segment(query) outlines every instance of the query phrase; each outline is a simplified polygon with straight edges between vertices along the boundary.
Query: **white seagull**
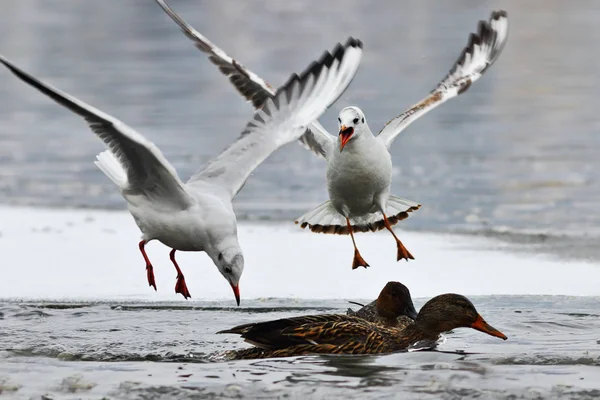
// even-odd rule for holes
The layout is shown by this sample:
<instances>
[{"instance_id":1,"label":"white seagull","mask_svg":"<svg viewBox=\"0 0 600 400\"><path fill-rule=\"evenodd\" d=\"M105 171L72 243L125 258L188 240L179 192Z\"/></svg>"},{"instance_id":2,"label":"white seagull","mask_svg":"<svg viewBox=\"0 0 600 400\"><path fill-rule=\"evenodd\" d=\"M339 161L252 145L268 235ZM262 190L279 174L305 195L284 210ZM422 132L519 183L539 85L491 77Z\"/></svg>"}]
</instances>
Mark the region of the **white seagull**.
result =
<instances>
[{"instance_id":1,"label":"white seagull","mask_svg":"<svg viewBox=\"0 0 600 400\"><path fill-rule=\"evenodd\" d=\"M156 146L123 122L31 76L0 55L0 62L19 78L63 106L84 118L94 132L109 149L97 155L96 164L119 188L128 205L129 210L143 235L139 247L146 263L148 283L156 289L152 266L144 250L145 243L156 239L172 249L169 256L177 271L177 282L175 290L186 298L190 297L184 278L175 260L175 251L205 251L232 287L238 306L240 302L239 282L244 266L243 254L237 238L237 223L231 202L253 170L273 152L282 146L299 138L305 131L307 124L316 119L341 95L352 80L362 58L362 44L358 39L349 38L345 45L338 44L332 53L325 52L318 62L314 62L299 76L294 74L272 99L265 102L246 126L240 138L204 166L185 183Z\"/></svg>"},{"instance_id":2,"label":"white seagull","mask_svg":"<svg viewBox=\"0 0 600 400\"><path fill-rule=\"evenodd\" d=\"M340 112L338 118L339 132L337 136L331 135L316 121L309 125L307 130L300 140L306 147L327 160L327 187L330 199L296 220L302 228L309 227L312 232L350 235L354 246L353 268L369 266L357 249L353 232L377 231L385 228L391 232L397 244L397 259L415 259L393 232L392 225L408 217L410 212L418 210L421 206L417 202L390 195L392 164L389 149L395 138L414 121L446 101L463 93L496 61L506 42L508 31L508 20L506 11L493 11L488 22L480 20L477 32L470 35L468 43L447 75L428 96L387 123L377 135L373 135L361 110L357 107L347 107ZM175 13L164 0L155 0L194 43L198 49L208 54L209 58L232 83L239 92L256 107L260 107L266 100L274 96L275 92L269 84L218 48Z\"/></svg>"}]
</instances>

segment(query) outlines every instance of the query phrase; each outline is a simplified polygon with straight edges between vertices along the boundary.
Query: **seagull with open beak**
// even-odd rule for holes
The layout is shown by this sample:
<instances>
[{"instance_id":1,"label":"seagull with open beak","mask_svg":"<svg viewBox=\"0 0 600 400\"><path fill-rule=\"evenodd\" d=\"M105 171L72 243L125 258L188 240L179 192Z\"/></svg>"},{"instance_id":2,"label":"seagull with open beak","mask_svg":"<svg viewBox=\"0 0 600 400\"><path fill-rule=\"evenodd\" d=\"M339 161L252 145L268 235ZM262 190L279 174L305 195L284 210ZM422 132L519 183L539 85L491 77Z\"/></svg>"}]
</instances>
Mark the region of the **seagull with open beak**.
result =
<instances>
[{"instance_id":1,"label":"seagull with open beak","mask_svg":"<svg viewBox=\"0 0 600 400\"><path fill-rule=\"evenodd\" d=\"M391 227L421 207L419 203L390 195L392 165L389 150L396 137L417 119L447 101L467 91L474 82L481 78L502 52L508 36L508 20L506 11L493 11L488 21L479 21L477 32L470 35L468 42L449 72L429 95L387 123L377 136L368 128L364 113L357 107L347 107L340 112L338 120L339 128L337 137L331 134L317 121L309 124L305 133L299 140L306 147L327 160L327 184L330 200L324 203L297 219L296 223L317 233L350 235L354 245L354 256L352 268L368 266L356 246L353 233L386 229L392 233L397 245L397 260L414 258L394 233ZM266 81L245 67L188 24L163 0L155 0L160 6L194 44L197 49L205 53L208 57L231 82L242 96L256 108L260 108L264 102L275 96L276 92Z\"/></svg>"}]
</instances>

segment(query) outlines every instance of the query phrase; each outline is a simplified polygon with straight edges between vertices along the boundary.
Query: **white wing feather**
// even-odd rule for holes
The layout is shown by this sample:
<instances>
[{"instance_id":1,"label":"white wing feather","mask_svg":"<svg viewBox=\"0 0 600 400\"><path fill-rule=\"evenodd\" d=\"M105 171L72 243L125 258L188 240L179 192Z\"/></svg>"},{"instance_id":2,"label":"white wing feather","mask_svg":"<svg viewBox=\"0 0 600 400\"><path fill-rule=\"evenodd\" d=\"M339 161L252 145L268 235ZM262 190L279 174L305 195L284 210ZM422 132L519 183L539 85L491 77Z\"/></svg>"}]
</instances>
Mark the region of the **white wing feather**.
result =
<instances>
[{"instance_id":1,"label":"white wing feather","mask_svg":"<svg viewBox=\"0 0 600 400\"><path fill-rule=\"evenodd\" d=\"M110 170L103 170L121 189L133 194L141 194L156 199L164 205L180 209L188 206L194 202L184 189L175 169L166 159L155 145L133 129L118 119L111 116L64 92L41 81L22 70L0 55L0 62L19 78L64 107L84 118L92 130L104 143L114 157L99 156L98 161L103 162ZM115 161L121 166L122 172L114 165Z\"/></svg>"},{"instance_id":2,"label":"white wing feather","mask_svg":"<svg viewBox=\"0 0 600 400\"><path fill-rule=\"evenodd\" d=\"M465 92L473 82L477 81L496 60L502 51L506 42L508 31L508 20L506 11L496 11L491 14L489 22L480 21L477 33L472 33L469 38L469 42L448 74L427 97L387 123L381 131L378 136L389 148L396 137L413 122L428 112L447 101Z\"/></svg>"},{"instance_id":3,"label":"white wing feather","mask_svg":"<svg viewBox=\"0 0 600 400\"><path fill-rule=\"evenodd\" d=\"M258 110L253 118L247 125L240 138L210 162L190 179L188 184L192 185L198 181L207 181L216 183L227 189L232 198L238 193L252 171L273 152L280 147L299 138L305 130L307 125L318 118L345 89L351 81L362 56L362 42L351 38L344 46L338 44L333 53L325 52L324 56L299 76L294 74L283 87L278 90L275 97L267 99L262 109Z\"/></svg>"}]
</instances>

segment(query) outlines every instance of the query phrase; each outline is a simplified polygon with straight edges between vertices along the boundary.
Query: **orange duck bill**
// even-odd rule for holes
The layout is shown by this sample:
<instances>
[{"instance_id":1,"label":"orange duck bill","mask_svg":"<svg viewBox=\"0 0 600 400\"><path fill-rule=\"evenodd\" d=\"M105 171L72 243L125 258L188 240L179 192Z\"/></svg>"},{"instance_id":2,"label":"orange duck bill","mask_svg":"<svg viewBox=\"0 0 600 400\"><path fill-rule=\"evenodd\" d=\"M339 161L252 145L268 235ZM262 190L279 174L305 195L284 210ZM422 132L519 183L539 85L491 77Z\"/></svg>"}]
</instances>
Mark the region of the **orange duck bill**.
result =
<instances>
[{"instance_id":1,"label":"orange duck bill","mask_svg":"<svg viewBox=\"0 0 600 400\"><path fill-rule=\"evenodd\" d=\"M354 133L354 129L351 127L347 127L343 125L340 128L339 134L340 142L340 152L341 152Z\"/></svg>"},{"instance_id":2,"label":"orange duck bill","mask_svg":"<svg viewBox=\"0 0 600 400\"><path fill-rule=\"evenodd\" d=\"M471 324L471 328L478 330L487 334L493 336L506 340L507 336L490 325L478 314L476 321Z\"/></svg>"}]
</instances>

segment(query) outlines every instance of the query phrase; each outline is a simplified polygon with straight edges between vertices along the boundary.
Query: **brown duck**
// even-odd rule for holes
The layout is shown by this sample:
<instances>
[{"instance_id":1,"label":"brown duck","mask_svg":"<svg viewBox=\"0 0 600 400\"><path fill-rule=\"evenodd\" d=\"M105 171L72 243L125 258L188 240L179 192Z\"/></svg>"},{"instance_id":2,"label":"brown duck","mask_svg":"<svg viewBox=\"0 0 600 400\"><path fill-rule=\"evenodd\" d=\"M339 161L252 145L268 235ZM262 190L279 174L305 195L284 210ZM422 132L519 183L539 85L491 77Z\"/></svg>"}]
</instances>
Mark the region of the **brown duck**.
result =
<instances>
[{"instance_id":1,"label":"brown duck","mask_svg":"<svg viewBox=\"0 0 600 400\"><path fill-rule=\"evenodd\" d=\"M395 327L399 318L405 318L411 321L418 316L408 289L400 282L388 282L375 302L376 304L374 314L370 311L365 311L359 316L355 316L340 314L332 314L312 315L287 318L259 323L244 324L230 329L217 332L218 334L225 333L232 333L241 335L247 342L257 347L267 349L276 347L280 348L309 343L304 339L286 335L288 331L300 331L314 327L324 326L329 323L342 323L346 322L357 323L367 322L382 326Z\"/></svg>"},{"instance_id":2,"label":"brown duck","mask_svg":"<svg viewBox=\"0 0 600 400\"><path fill-rule=\"evenodd\" d=\"M466 297L456 294L443 294L428 301L421 309L414 323L401 330L382 326L357 317L343 316L347 319L311 322L302 325L290 324L289 319L285 319L240 326L218 333L238 333L248 342L258 347L228 352L230 359L248 359L286 357L314 354L384 354L404 350L412 344L424 340L436 341L440 334L461 327L469 327L499 338L506 340L506 336L488 324L479 314L474 306Z\"/></svg>"},{"instance_id":3,"label":"brown duck","mask_svg":"<svg viewBox=\"0 0 600 400\"><path fill-rule=\"evenodd\" d=\"M389 281L382 290L376 300L366 305L354 302L350 302L359 305L363 307L356 312L348 308L347 315L361 318L370 322L381 325L401 329L413 323L417 316L409 290L406 286L399 282Z\"/></svg>"}]
</instances>

